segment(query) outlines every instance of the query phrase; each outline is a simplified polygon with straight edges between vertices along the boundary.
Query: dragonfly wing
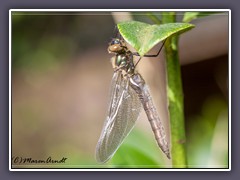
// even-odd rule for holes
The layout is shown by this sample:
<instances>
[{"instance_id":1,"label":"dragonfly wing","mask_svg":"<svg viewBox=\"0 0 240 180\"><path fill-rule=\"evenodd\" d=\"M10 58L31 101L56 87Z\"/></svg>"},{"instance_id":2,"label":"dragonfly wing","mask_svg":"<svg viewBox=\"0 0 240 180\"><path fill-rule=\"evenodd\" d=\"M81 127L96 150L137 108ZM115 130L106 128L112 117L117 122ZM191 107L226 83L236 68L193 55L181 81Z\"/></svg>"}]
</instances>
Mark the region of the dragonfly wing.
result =
<instances>
[{"instance_id":1,"label":"dragonfly wing","mask_svg":"<svg viewBox=\"0 0 240 180\"><path fill-rule=\"evenodd\" d=\"M96 149L96 157L97 161L103 163L110 159L119 147L125 138L129 133L132 129L135 123L139 116L141 108L141 103L137 95L133 89L129 85L129 80L121 76L121 72L115 72L113 76L111 89L111 98L110 105L108 111L108 115L105 121L103 129L99 140Z\"/></svg>"}]
</instances>

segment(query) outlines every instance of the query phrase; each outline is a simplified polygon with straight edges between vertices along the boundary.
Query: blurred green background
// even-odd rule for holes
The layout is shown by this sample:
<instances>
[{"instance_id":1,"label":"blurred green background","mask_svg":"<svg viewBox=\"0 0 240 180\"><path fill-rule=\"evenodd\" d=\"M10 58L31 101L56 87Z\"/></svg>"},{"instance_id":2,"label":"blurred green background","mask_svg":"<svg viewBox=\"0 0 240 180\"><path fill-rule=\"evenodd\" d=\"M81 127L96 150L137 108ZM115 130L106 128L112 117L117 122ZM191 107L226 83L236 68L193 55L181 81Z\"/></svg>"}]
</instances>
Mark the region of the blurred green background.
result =
<instances>
[{"instance_id":1,"label":"blurred green background","mask_svg":"<svg viewBox=\"0 0 240 180\"><path fill-rule=\"evenodd\" d=\"M134 129L127 138L109 163L100 166L95 160L95 147L105 119L108 102L108 92L113 71L110 62L111 55L107 53L108 42L112 39L115 24L110 12L83 13L37 12L12 12L12 145L12 157L30 157L34 159L45 159L49 157L56 159L68 158L65 164L13 164L14 168L22 167L33 168L113 168L119 167L130 168L149 168L170 167L170 161L166 160L157 146L151 131L145 127L146 118L144 113ZM182 66L182 74L185 104L185 117L186 123L188 168L228 168L228 53L221 56ZM136 20L146 21L146 16L135 16Z\"/></svg>"}]
</instances>

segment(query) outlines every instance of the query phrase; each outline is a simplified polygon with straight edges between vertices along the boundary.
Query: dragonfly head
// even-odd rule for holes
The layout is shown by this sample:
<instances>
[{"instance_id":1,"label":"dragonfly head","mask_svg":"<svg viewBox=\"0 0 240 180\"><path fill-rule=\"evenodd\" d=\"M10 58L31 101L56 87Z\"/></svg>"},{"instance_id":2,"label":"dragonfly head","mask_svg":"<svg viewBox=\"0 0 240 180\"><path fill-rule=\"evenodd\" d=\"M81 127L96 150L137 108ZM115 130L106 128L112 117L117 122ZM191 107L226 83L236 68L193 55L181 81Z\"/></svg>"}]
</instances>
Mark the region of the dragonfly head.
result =
<instances>
[{"instance_id":1,"label":"dragonfly head","mask_svg":"<svg viewBox=\"0 0 240 180\"><path fill-rule=\"evenodd\" d=\"M124 42L121 40L117 38L113 38L109 44L108 51L110 53L115 53L117 54L125 51L126 47Z\"/></svg>"}]
</instances>

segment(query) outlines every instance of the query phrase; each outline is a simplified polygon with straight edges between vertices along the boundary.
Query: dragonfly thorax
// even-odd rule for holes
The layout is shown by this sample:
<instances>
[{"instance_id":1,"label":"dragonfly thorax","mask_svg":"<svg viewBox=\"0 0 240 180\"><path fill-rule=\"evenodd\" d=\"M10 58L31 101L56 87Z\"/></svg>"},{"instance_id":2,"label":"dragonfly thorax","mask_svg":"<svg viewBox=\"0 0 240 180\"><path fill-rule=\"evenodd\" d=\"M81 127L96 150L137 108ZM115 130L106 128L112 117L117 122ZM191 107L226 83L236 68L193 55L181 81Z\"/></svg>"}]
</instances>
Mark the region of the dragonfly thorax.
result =
<instances>
[{"instance_id":1,"label":"dragonfly thorax","mask_svg":"<svg viewBox=\"0 0 240 180\"><path fill-rule=\"evenodd\" d=\"M128 74L130 75L134 73L134 69L135 69L133 61L133 56L131 52L130 51L126 51L125 53L120 54L116 54L114 62L115 68L116 66L118 70L119 69L123 70Z\"/></svg>"}]
</instances>

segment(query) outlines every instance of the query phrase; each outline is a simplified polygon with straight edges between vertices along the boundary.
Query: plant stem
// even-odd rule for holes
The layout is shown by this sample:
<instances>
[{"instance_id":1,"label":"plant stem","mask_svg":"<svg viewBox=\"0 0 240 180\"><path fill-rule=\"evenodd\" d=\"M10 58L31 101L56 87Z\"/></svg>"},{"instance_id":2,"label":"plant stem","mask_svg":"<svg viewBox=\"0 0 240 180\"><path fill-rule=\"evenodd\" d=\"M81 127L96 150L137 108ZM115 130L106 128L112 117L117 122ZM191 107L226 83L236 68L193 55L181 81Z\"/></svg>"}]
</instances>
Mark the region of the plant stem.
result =
<instances>
[{"instance_id":1,"label":"plant stem","mask_svg":"<svg viewBox=\"0 0 240 180\"><path fill-rule=\"evenodd\" d=\"M171 133L171 146L172 166L176 168L186 168L187 166L186 150L185 143L185 136L184 115L183 94L181 76L181 72L179 60L178 55L178 36L174 36L167 39L165 45L165 49L167 72L167 86L168 106L170 119ZM175 12L163 12L162 15L162 23L173 23L176 21Z\"/></svg>"},{"instance_id":2,"label":"plant stem","mask_svg":"<svg viewBox=\"0 0 240 180\"><path fill-rule=\"evenodd\" d=\"M161 20L159 19L158 18L158 17L151 12L150 12L146 14L155 24L161 24Z\"/></svg>"}]
</instances>

